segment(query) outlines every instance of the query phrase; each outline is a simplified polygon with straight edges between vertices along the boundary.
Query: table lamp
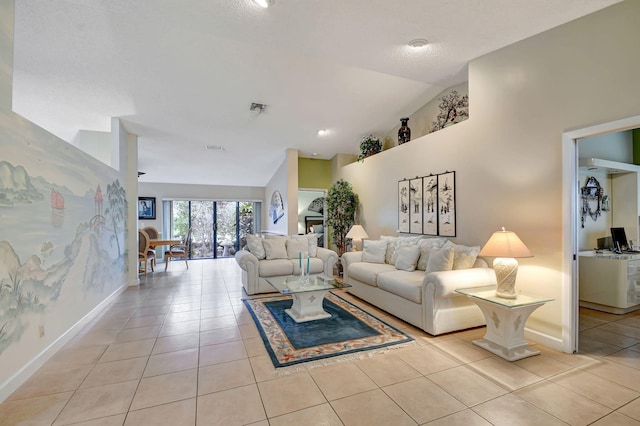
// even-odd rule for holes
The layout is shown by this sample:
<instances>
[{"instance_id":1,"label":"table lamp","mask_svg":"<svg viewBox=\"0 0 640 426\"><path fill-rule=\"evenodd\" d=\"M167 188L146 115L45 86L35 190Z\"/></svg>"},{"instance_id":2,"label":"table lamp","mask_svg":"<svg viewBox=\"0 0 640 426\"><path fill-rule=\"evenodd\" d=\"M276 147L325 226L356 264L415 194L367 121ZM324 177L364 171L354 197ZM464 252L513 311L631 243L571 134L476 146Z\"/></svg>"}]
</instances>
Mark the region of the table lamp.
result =
<instances>
[{"instance_id":1,"label":"table lamp","mask_svg":"<svg viewBox=\"0 0 640 426\"><path fill-rule=\"evenodd\" d=\"M493 265L497 278L497 285L496 296L506 298L513 299L517 297L515 290L515 283L517 274L518 262L515 258L520 258L533 257L531 252L514 232L508 231L503 227L501 231L495 231L479 253L480 256L495 257Z\"/></svg>"},{"instance_id":2,"label":"table lamp","mask_svg":"<svg viewBox=\"0 0 640 426\"><path fill-rule=\"evenodd\" d=\"M363 239L368 238L368 235L364 229L361 225L353 225L347 234L346 234L345 238L352 239L353 243L352 251L358 251L357 245L359 240L360 241Z\"/></svg>"}]
</instances>

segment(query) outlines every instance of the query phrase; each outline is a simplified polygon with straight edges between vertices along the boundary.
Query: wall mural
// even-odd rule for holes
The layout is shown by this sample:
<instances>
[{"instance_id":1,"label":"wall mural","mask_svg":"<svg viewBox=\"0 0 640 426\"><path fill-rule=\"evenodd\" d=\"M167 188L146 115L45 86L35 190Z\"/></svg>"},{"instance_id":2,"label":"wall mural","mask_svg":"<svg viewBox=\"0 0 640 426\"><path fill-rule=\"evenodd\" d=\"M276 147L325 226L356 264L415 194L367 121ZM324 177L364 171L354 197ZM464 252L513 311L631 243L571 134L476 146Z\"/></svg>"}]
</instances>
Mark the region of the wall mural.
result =
<instances>
[{"instance_id":1,"label":"wall mural","mask_svg":"<svg viewBox=\"0 0 640 426\"><path fill-rule=\"evenodd\" d=\"M0 221L3 225L0 240L0 355L10 346L17 343L30 327L44 334L46 317L54 311L66 310L70 327L101 301L124 283L126 266L125 220L127 208L126 195L117 178L109 182L109 174L116 175L115 170L100 176L95 175L96 168L87 164L88 156L75 148L52 150L34 143L12 144L11 149L3 149L11 161L0 161Z\"/></svg>"}]
</instances>

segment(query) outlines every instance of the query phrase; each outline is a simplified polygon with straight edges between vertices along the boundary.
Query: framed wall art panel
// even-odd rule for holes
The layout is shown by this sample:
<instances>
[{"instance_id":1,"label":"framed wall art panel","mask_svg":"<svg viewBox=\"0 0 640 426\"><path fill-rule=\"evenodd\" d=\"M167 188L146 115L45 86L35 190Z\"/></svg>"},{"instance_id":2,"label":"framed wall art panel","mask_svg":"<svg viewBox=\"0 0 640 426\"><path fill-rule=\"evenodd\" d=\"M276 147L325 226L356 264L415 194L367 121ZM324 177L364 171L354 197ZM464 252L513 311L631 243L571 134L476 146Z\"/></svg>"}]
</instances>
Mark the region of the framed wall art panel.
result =
<instances>
[{"instance_id":1,"label":"framed wall art panel","mask_svg":"<svg viewBox=\"0 0 640 426\"><path fill-rule=\"evenodd\" d=\"M423 178L416 178L409 180L409 211L410 227L409 232L413 234L423 234L423 199L422 195L423 187Z\"/></svg>"},{"instance_id":2,"label":"framed wall art panel","mask_svg":"<svg viewBox=\"0 0 640 426\"><path fill-rule=\"evenodd\" d=\"M438 180L436 175L431 175L423 178L423 188L422 192L423 198L423 233L427 235L431 235L435 236L438 235L438 208L437 210L438 202Z\"/></svg>"},{"instance_id":3,"label":"framed wall art panel","mask_svg":"<svg viewBox=\"0 0 640 426\"><path fill-rule=\"evenodd\" d=\"M398 231L402 233L410 233L409 210L409 180L403 180L398 182Z\"/></svg>"},{"instance_id":4,"label":"framed wall art panel","mask_svg":"<svg viewBox=\"0 0 640 426\"><path fill-rule=\"evenodd\" d=\"M156 220L156 197L138 197L138 220Z\"/></svg>"},{"instance_id":5,"label":"framed wall art panel","mask_svg":"<svg viewBox=\"0 0 640 426\"><path fill-rule=\"evenodd\" d=\"M440 236L455 237L456 235L456 216L455 193L455 172L447 172L442 174L437 175L438 193L438 205L437 209L438 213L438 231Z\"/></svg>"}]
</instances>

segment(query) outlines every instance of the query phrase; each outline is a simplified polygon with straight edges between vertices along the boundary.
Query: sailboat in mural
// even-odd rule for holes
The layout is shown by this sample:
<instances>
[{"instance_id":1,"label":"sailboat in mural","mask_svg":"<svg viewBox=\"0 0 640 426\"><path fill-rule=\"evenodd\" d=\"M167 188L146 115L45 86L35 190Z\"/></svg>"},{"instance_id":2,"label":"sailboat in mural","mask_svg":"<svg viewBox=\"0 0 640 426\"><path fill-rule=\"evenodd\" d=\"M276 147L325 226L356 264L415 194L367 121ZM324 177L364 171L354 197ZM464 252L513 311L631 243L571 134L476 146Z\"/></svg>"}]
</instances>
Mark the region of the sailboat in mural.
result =
<instances>
[{"instance_id":1,"label":"sailboat in mural","mask_svg":"<svg viewBox=\"0 0 640 426\"><path fill-rule=\"evenodd\" d=\"M51 201L52 213L60 215L64 215L64 198L59 192L54 189L52 189L51 194Z\"/></svg>"}]
</instances>

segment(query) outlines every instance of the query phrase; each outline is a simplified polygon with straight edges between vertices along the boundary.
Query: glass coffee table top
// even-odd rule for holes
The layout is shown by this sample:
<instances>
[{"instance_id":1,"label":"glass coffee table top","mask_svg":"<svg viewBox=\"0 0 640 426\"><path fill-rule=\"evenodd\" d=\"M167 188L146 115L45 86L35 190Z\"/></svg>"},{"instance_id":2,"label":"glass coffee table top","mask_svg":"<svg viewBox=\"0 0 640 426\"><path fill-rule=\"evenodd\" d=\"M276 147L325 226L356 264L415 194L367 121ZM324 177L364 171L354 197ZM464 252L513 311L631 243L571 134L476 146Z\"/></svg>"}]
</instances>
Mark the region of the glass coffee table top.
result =
<instances>
[{"instance_id":1,"label":"glass coffee table top","mask_svg":"<svg viewBox=\"0 0 640 426\"><path fill-rule=\"evenodd\" d=\"M317 275L313 275L303 278L299 276L270 277L264 279L279 292L283 294L287 294L302 293L316 291L327 291L335 289L347 288L352 286L332 277L328 277L320 274Z\"/></svg>"},{"instance_id":2,"label":"glass coffee table top","mask_svg":"<svg viewBox=\"0 0 640 426\"><path fill-rule=\"evenodd\" d=\"M506 307L512 308L534 304L540 304L552 301L555 299L535 295L523 292L518 292L517 297L513 299L503 298L495 295L496 290L496 286L486 286L482 287L478 287L458 289L455 292L462 294Z\"/></svg>"}]
</instances>

